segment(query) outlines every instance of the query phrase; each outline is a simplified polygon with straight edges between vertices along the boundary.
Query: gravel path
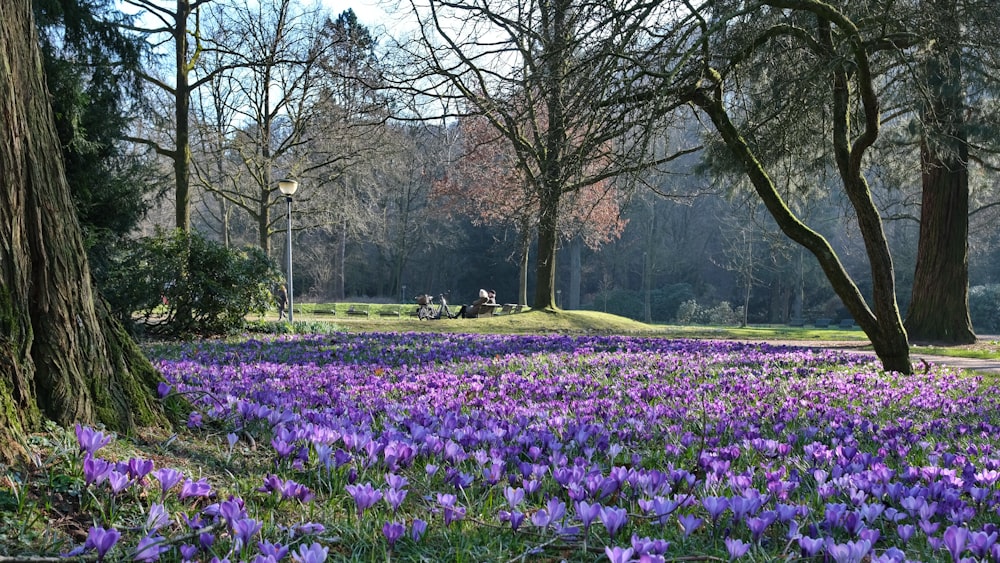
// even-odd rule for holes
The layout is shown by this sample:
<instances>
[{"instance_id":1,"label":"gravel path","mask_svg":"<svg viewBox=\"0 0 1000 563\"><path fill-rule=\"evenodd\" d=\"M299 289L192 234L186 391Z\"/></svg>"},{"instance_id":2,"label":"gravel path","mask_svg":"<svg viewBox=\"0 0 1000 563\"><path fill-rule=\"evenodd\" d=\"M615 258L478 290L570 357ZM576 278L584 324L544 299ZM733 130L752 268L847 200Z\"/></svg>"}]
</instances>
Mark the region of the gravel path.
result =
<instances>
[{"instance_id":1,"label":"gravel path","mask_svg":"<svg viewBox=\"0 0 1000 563\"><path fill-rule=\"evenodd\" d=\"M911 356L911 361L916 365L924 363L944 365L964 370L988 373L1000 374L1000 359L986 359L943 356L918 353L914 352ZM808 342L798 341L784 341L766 340L767 343L774 345L783 345L797 347L831 349L855 352L874 356L868 341L812 341ZM981 341L996 341L1000 337L994 336L980 336Z\"/></svg>"}]
</instances>

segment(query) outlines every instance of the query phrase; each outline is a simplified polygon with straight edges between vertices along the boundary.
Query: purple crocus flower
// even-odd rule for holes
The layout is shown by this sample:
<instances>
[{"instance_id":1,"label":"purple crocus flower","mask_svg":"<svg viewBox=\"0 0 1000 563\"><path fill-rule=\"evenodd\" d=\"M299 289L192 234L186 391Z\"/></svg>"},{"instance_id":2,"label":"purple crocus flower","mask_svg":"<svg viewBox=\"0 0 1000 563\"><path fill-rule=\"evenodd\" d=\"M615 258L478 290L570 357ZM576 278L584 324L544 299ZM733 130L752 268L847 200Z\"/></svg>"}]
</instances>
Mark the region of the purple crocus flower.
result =
<instances>
[{"instance_id":1,"label":"purple crocus flower","mask_svg":"<svg viewBox=\"0 0 1000 563\"><path fill-rule=\"evenodd\" d=\"M629 563L633 554L633 548L628 548L605 546L605 554L612 563Z\"/></svg>"},{"instance_id":2,"label":"purple crocus flower","mask_svg":"<svg viewBox=\"0 0 1000 563\"><path fill-rule=\"evenodd\" d=\"M215 535L210 532L203 532L198 535L199 545L203 550L208 551L214 544L216 538Z\"/></svg>"},{"instance_id":3,"label":"purple crocus flower","mask_svg":"<svg viewBox=\"0 0 1000 563\"><path fill-rule=\"evenodd\" d=\"M112 492L112 494L117 495L126 489L131 484L131 480L129 479L127 474L119 472L116 470L111 470L108 475L108 482Z\"/></svg>"},{"instance_id":4,"label":"purple crocus flower","mask_svg":"<svg viewBox=\"0 0 1000 563\"><path fill-rule=\"evenodd\" d=\"M92 455L98 450L111 442L113 436L107 435L100 431L96 431L88 426L83 426L77 423L74 428L80 451Z\"/></svg>"},{"instance_id":5,"label":"purple crocus flower","mask_svg":"<svg viewBox=\"0 0 1000 563\"><path fill-rule=\"evenodd\" d=\"M257 546L261 554L272 557L275 561L279 561L287 555L289 551L288 547L281 544L273 544L266 540L258 542Z\"/></svg>"},{"instance_id":6,"label":"purple crocus flower","mask_svg":"<svg viewBox=\"0 0 1000 563\"><path fill-rule=\"evenodd\" d=\"M547 528L550 523L551 523L551 519L546 509L542 508L532 513L531 520L533 524L537 527L542 528Z\"/></svg>"},{"instance_id":7,"label":"purple crocus flower","mask_svg":"<svg viewBox=\"0 0 1000 563\"><path fill-rule=\"evenodd\" d=\"M84 480L87 485L100 483L107 479L110 473L113 469L114 465L103 459L94 457L88 453L85 457L83 467Z\"/></svg>"},{"instance_id":8,"label":"purple crocus flower","mask_svg":"<svg viewBox=\"0 0 1000 563\"><path fill-rule=\"evenodd\" d=\"M848 542L845 544L830 543L827 547L827 552L836 563L860 563L871 549L871 545L868 541L862 540L855 542Z\"/></svg>"},{"instance_id":9,"label":"purple crocus flower","mask_svg":"<svg viewBox=\"0 0 1000 563\"><path fill-rule=\"evenodd\" d=\"M183 473L173 468L162 468L153 472L152 471L152 476L159 481L162 495L165 494L171 489L179 483L183 477Z\"/></svg>"},{"instance_id":10,"label":"purple crocus flower","mask_svg":"<svg viewBox=\"0 0 1000 563\"><path fill-rule=\"evenodd\" d=\"M599 503L590 504L585 501L580 501L575 504L577 518L580 520L585 530L588 529L594 520L599 517L602 507Z\"/></svg>"},{"instance_id":11,"label":"purple crocus flower","mask_svg":"<svg viewBox=\"0 0 1000 563\"><path fill-rule=\"evenodd\" d=\"M152 471L155 463L151 460L146 460L138 458L130 458L127 463L127 468L128 474L138 481L142 481L144 477Z\"/></svg>"},{"instance_id":12,"label":"purple crocus flower","mask_svg":"<svg viewBox=\"0 0 1000 563\"><path fill-rule=\"evenodd\" d=\"M516 532L526 518L525 514L519 511L513 511L510 515L510 522L512 531Z\"/></svg>"},{"instance_id":13,"label":"purple crocus flower","mask_svg":"<svg viewBox=\"0 0 1000 563\"><path fill-rule=\"evenodd\" d=\"M773 522L773 519L762 516L747 517L746 524L751 532L754 541L757 542L766 530L769 525Z\"/></svg>"},{"instance_id":14,"label":"purple crocus flower","mask_svg":"<svg viewBox=\"0 0 1000 563\"><path fill-rule=\"evenodd\" d=\"M457 500L456 495L437 493L437 499L438 503L443 509L444 522L446 527L450 525L453 521L462 520L466 512L466 508L455 505Z\"/></svg>"},{"instance_id":15,"label":"purple crocus flower","mask_svg":"<svg viewBox=\"0 0 1000 563\"><path fill-rule=\"evenodd\" d=\"M250 541L262 528L263 523L251 518L244 518L234 522L232 526L236 542L241 546L250 545Z\"/></svg>"},{"instance_id":16,"label":"purple crocus flower","mask_svg":"<svg viewBox=\"0 0 1000 563\"><path fill-rule=\"evenodd\" d=\"M191 497L208 497L211 493L211 487L205 478L194 481L188 478L184 480L179 498L183 499Z\"/></svg>"},{"instance_id":17,"label":"purple crocus flower","mask_svg":"<svg viewBox=\"0 0 1000 563\"><path fill-rule=\"evenodd\" d=\"M860 540L865 540L869 542L873 545L875 545L881 536L881 532L876 528L866 528L860 532L858 536Z\"/></svg>"},{"instance_id":18,"label":"purple crocus flower","mask_svg":"<svg viewBox=\"0 0 1000 563\"><path fill-rule=\"evenodd\" d=\"M382 492L374 488L370 482L360 485L346 485L345 488L354 500L357 508L359 518L363 516L364 511L373 506L382 498Z\"/></svg>"},{"instance_id":19,"label":"purple crocus flower","mask_svg":"<svg viewBox=\"0 0 1000 563\"><path fill-rule=\"evenodd\" d=\"M933 536L940 527L940 522L932 522L926 519L922 519L918 522L918 526L925 535L929 537Z\"/></svg>"},{"instance_id":20,"label":"purple crocus flower","mask_svg":"<svg viewBox=\"0 0 1000 563\"><path fill-rule=\"evenodd\" d=\"M389 487L394 490L399 490L408 485L409 483L408 479L404 476L401 476L393 473L389 473L384 476Z\"/></svg>"},{"instance_id":21,"label":"purple crocus flower","mask_svg":"<svg viewBox=\"0 0 1000 563\"><path fill-rule=\"evenodd\" d=\"M162 503L155 503L150 506L147 512L146 529L147 533L155 531L169 523L169 515Z\"/></svg>"},{"instance_id":22,"label":"purple crocus flower","mask_svg":"<svg viewBox=\"0 0 1000 563\"><path fill-rule=\"evenodd\" d=\"M406 528L404 522L386 522L383 526L382 531L388 542L390 549L392 549L397 540L404 535Z\"/></svg>"},{"instance_id":23,"label":"purple crocus flower","mask_svg":"<svg viewBox=\"0 0 1000 563\"><path fill-rule=\"evenodd\" d=\"M741 557L749 551L750 545L738 539L730 537L727 537L724 541L729 556L729 560L732 561Z\"/></svg>"},{"instance_id":24,"label":"purple crocus flower","mask_svg":"<svg viewBox=\"0 0 1000 563\"><path fill-rule=\"evenodd\" d=\"M979 531L971 534L969 538L968 549L978 558L983 559L989 554L991 547L996 543L998 536L998 532L994 530L991 534L984 531Z\"/></svg>"},{"instance_id":25,"label":"purple crocus flower","mask_svg":"<svg viewBox=\"0 0 1000 563\"><path fill-rule=\"evenodd\" d=\"M110 549L115 545L120 538L120 533L114 528L105 529L101 527L92 527L89 531L84 547L87 549L95 549L97 552L98 561L102 560Z\"/></svg>"},{"instance_id":26,"label":"purple crocus flower","mask_svg":"<svg viewBox=\"0 0 1000 563\"><path fill-rule=\"evenodd\" d=\"M728 499L724 497L713 497L705 497L702 501L702 505L708 512L713 524L715 524L724 511L728 509L729 505Z\"/></svg>"},{"instance_id":27,"label":"purple crocus flower","mask_svg":"<svg viewBox=\"0 0 1000 563\"><path fill-rule=\"evenodd\" d=\"M541 481L537 479L529 479L522 482L526 495L534 495L541 487Z\"/></svg>"},{"instance_id":28,"label":"purple crocus flower","mask_svg":"<svg viewBox=\"0 0 1000 563\"><path fill-rule=\"evenodd\" d=\"M246 512L243 503L238 499L231 498L208 507L203 511L207 514L220 516L226 523L232 529L236 521L246 518Z\"/></svg>"},{"instance_id":29,"label":"purple crocus flower","mask_svg":"<svg viewBox=\"0 0 1000 563\"><path fill-rule=\"evenodd\" d=\"M654 540L648 537L641 538L637 535L633 534L631 540L631 544L636 555L642 556L647 555L664 555L669 548L671 542L661 539Z\"/></svg>"},{"instance_id":30,"label":"purple crocus flower","mask_svg":"<svg viewBox=\"0 0 1000 563\"><path fill-rule=\"evenodd\" d=\"M678 508L679 503L676 501L657 496L653 498L648 507L647 511L652 512L656 522L662 525L666 524L670 515Z\"/></svg>"},{"instance_id":31,"label":"purple crocus flower","mask_svg":"<svg viewBox=\"0 0 1000 563\"><path fill-rule=\"evenodd\" d=\"M802 536L798 538L799 545L806 557L814 557L820 554L825 546L825 543L823 539L813 538L806 536Z\"/></svg>"},{"instance_id":32,"label":"purple crocus flower","mask_svg":"<svg viewBox=\"0 0 1000 563\"><path fill-rule=\"evenodd\" d=\"M298 551L293 551L291 555L292 559L297 563L324 563L327 557L328 552L328 548L324 547L318 543L313 542L310 546L300 545Z\"/></svg>"},{"instance_id":33,"label":"purple crocus flower","mask_svg":"<svg viewBox=\"0 0 1000 563\"><path fill-rule=\"evenodd\" d=\"M628 517L627 510L623 508L607 507L601 507L600 512L600 518L613 542L616 533L626 524Z\"/></svg>"},{"instance_id":34,"label":"purple crocus flower","mask_svg":"<svg viewBox=\"0 0 1000 563\"><path fill-rule=\"evenodd\" d=\"M159 382L157 388L158 395L161 399L166 397L172 389L171 385L165 382Z\"/></svg>"},{"instance_id":35,"label":"purple crocus flower","mask_svg":"<svg viewBox=\"0 0 1000 563\"><path fill-rule=\"evenodd\" d=\"M271 440L271 445L272 447L280 458L286 458L290 456L294 449L294 444L276 437Z\"/></svg>"},{"instance_id":36,"label":"purple crocus flower","mask_svg":"<svg viewBox=\"0 0 1000 563\"><path fill-rule=\"evenodd\" d=\"M268 474L263 480L263 485L256 490L259 492L269 492L280 491L284 483L284 482L281 478L274 474Z\"/></svg>"},{"instance_id":37,"label":"purple crocus flower","mask_svg":"<svg viewBox=\"0 0 1000 563\"><path fill-rule=\"evenodd\" d=\"M509 486L504 489L504 495L511 510L515 510L520 503L524 501L525 492L523 488L514 488Z\"/></svg>"},{"instance_id":38,"label":"purple crocus flower","mask_svg":"<svg viewBox=\"0 0 1000 563\"><path fill-rule=\"evenodd\" d=\"M170 547L165 538L158 536L147 536L140 540L135 549L134 560L142 562L150 562L159 560L160 555L170 550Z\"/></svg>"},{"instance_id":39,"label":"purple crocus flower","mask_svg":"<svg viewBox=\"0 0 1000 563\"><path fill-rule=\"evenodd\" d=\"M394 513L397 511L403 502L408 492L408 490L391 488L384 492L384 498Z\"/></svg>"},{"instance_id":40,"label":"purple crocus flower","mask_svg":"<svg viewBox=\"0 0 1000 563\"><path fill-rule=\"evenodd\" d=\"M553 497L549 499L546 505L549 516L549 522L554 523L562 521L566 513L566 504L558 498Z\"/></svg>"},{"instance_id":41,"label":"purple crocus flower","mask_svg":"<svg viewBox=\"0 0 1000 563\"><path fill-rule=\"evenodd\" d=\"M423 520L419 519L414 519L411 525L411 539L416 542L420 540L426 532L427 526L427 522Z\"/></svg>"},{"instance_id":42,"label":"purple crocus flower","mask_svg":"<svg viewBox=\"0 0 1000 563\"><path fill-rule=\"evenodd\" d=\"M686 514L678 517L678 520L684 532L685 538L699 528L704 523L702 519L690 514Z\"/></svg>"},{"instance_id":43,"label":"purple crocus flower","mask_svg":"<svg viewBox=\"0 0 1000 563\"><path fill-rule=\"evenodd\" d=\"M951 555L953 561L957 563L959 559L959 555L964 551L967 542L969 538L969 531L966 527L950 526L945 531L943 535L944 544Z\"/></svg>"},{"instance_id":44,"label":"purple crocus flower","mask_svg":"<svg viewBox=\"0 0 1000 563\"><path fill-rule=\"evenodd\" d=\"M183 544L179 546L179 550L182 560L186 562L189 561L193 561L196 556L198 551L198 547L194 545L190 544Z\"/></svg>"},{"instance_id":45,"label":"purple crocus flower","mask_svg":"<svg viewBox=\"0 0 1000 563\"><path fill-rule=\"evenodd\" d=\"M904 545L909 542L915 531L915 526L908 524L898 524L897 527L897 534Z\"/></svg>"}]
</instances>

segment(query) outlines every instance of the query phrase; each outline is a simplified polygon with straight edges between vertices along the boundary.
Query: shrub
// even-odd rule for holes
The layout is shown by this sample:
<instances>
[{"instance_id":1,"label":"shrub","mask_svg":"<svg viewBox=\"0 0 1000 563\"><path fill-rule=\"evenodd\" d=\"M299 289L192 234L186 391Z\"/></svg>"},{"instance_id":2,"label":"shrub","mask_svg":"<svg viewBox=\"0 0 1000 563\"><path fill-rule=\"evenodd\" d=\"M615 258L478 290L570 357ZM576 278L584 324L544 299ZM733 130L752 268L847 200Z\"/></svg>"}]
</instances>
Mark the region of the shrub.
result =
<instances>
[{"instance_id":1,"label":"shrub","mask_svg":"<svg viewBox=\"0 0 1000 563\"><path fill-rule=\"evenodd\" d=\"M980 333L1000 333L1000 285L994 284L974 286L970 288L969 299L970 317L975 330Z\"/></svg>"},{"instance_id":2,"label":"shrub","mask_svg":"<svg viewBox=\"0 0 1000 563\"><path fill-rule=\"evenodd\" d=\"M737 325L741 324L743 317L743 307L732 308L731 304L727 301L722 301L713 307L706 307L699 305L695 299L686 300L678 307L677 316L677 324Z\"/></svg>"},{"instance_id":3,"label":"shrub","mask_svg":"<svg viewBox=\"0 0 1000 563\"><path fill-rule=\"evenodd\" d=\"M251 313L263 314L273 301L270 288L280 281L280 272L260 248L252 247L234 251L194 233L186 234L181 229L136 241L121 255L110 275L104 291L114 311L125 321L137 320L142 329L158 336L216 335L238 332L244 328L246 316Z\"/></svg>"}]
</instances>

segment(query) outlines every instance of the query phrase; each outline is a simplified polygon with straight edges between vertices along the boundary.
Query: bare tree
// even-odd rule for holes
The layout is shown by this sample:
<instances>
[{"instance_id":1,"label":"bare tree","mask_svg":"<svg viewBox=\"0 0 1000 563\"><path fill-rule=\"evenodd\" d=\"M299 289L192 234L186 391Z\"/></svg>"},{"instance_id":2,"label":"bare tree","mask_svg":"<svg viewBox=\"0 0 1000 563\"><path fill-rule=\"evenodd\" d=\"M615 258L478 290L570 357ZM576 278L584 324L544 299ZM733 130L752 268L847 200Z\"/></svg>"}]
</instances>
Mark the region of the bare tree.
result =
<instances>
[{"instance_id":1,"label":"bare tree","mask_svg":"<svg viewBox=\"0 0 1000 563\"><path fill-rule=\"evenodd\" d=\"M218 7L205 15L206 25L214 30L211 44L214 51L221 54L217 68L226 70L210 72L206 78L213 88L202 90L201 97L210 97L204 104L214 109L201 123L221 130L204 132L205 139L225 140L225 144L216 143L216 151L201 155L197 168L206 188L250 217L256 227L258 245L269 253L272 233L283 225L283 216L272 217L271 208L284 202L276 193L275 171L293 176L305 167L295 149L307 140L308 123L316 114L318 61L324 56L325 45L320 32L325 21L325 13L317 10L299 10L291 0L277 0L258 4L235 7ZM223 162L229 163L228 171L217 170L209 177L209 170ZM303 194L296 198L308 197L309 183L303 181Z\"/></svg>"},{"instance_id":2,"label":"bare tree","mask_svg":"<svg viewBox=\"0 0 1000 563\"><path fill-rule=\"evenodd\" d=\"M158 154L170 160L173 166L175 190L175 223L177 228L189 231L191 226L190 219L191 198L189 178L191 168L190 117L189 112L192 93L211 78L212 72L204 73L203 77L192 82L191 76L198 63L203 47L201 41L203 37L198 20L201 8L213 0L163 0L123 0L124 4L137 8L150 15L159 24L152 28L129 28L135 31L147 34L155 40L162 35L168 37L161 43L154 44L154 49L158 49L160 45L169 44L173 47L172 62L174 69L173 81L148 73L141 73L142 79L168 96L172 102L173 120L164 118L163 122L172 122L172 139L158 139L151 137L131 137L132 141L151 147ZM195 18L195 30L190 29L190 21ZM157 107L151 103L150 108Z\"/></svg>"},{"instance_id":3,"label":"bare tree","mask_svg":"<svg viewBox=\"0 0 1000 563\"><path fill-rule=\"evenodd\" d=\"M421 74L405 73L392 86L410 91L417 102L431 100L447 112L459 107L485 117L510 145L520 174L537 201L537 281L532 306L537 309L555 309L555 264L560 216L566 211L563 196L612 178L623 179L651 165L647 152L649 114L622 103L630 77L617 54L625 51L640 35L641 28L658 13L655 3L631 2L608 4L570 0L456 2L432 0L424 4L414 0L410 4L420 26L416 39L403 47L408 49L407 69ZM427 110L426 106L413 107L419 113Z\"/></svg>"}]
</instances>

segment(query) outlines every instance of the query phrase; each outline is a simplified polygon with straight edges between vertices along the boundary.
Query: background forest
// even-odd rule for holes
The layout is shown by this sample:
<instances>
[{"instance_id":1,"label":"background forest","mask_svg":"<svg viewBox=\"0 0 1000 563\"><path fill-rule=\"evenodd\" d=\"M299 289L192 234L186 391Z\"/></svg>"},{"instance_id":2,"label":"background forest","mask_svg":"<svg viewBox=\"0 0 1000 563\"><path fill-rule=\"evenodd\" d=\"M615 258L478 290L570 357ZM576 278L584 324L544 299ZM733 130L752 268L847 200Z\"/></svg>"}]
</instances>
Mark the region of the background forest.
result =
<instances>
[{"instance_id":1,"label":"background forest","mask_svg":"<svg viewBox=\"0 0 1000 563\"><path fill-rule=\"evenodd\" d=\"M46 20L56 11L40 3L51 89L70 108L90 107L87 111L58 111L66 151L80 150L77 161L109 163L99 175L117 182L71 181L98 271L121 242L180 226L228 247L258 246L279 265L286 263L286 200L276 190L278 178L293 177L300 181L292 206L296 302L362 301L411 302L417 294L447 295L452 303L469 302L481 287L496 288L500 301L531 304L525 289L537 281L529 261L538 253L529 198L524 196L516 160L464 102L403 85L415 39L387 31L381 22L360 22L351 10L336 14L321 6L274 0L251 4L226 0L161 2L128 0L123 4L146 15L130 19L108 9L92 15L145 40L145 56L123 49L105 57L133 68L109 78L98 71L58 70L71 51L73 29L71 14ZM600 310L651 322L714 322L785 323L798 318L849 318L814 257L781 233L739 170L708 138L703 120L682 108L646 131L645 143L673 156L664 165L639 167L571 194L562 201L555 283L556 304L562 308ZM900 310L907 311L915 266L921 202L920 143L891 65L877 84L886 103L882 135L870 155L869 182L885 224L895 268ZM976 155L968 160L970 310L977 333L1000 330L1000 212L995 147L975 143ZM828 239L863 292L871 288L864 247L847 198L837 191L835 174L821 165L783 166L775 180L799 215ZM813 145L786 124L785 135L771 137L788 160L819 160ZM995 104L988 76L966 88L979 114L988 115ZM111 135L115 154L86 157L98 134ZM762 72L758 87L791 88ZM894 54L919 61L919 47ZM94 52L110 52L109 41Z\"/></svg>"}]
</instances>

